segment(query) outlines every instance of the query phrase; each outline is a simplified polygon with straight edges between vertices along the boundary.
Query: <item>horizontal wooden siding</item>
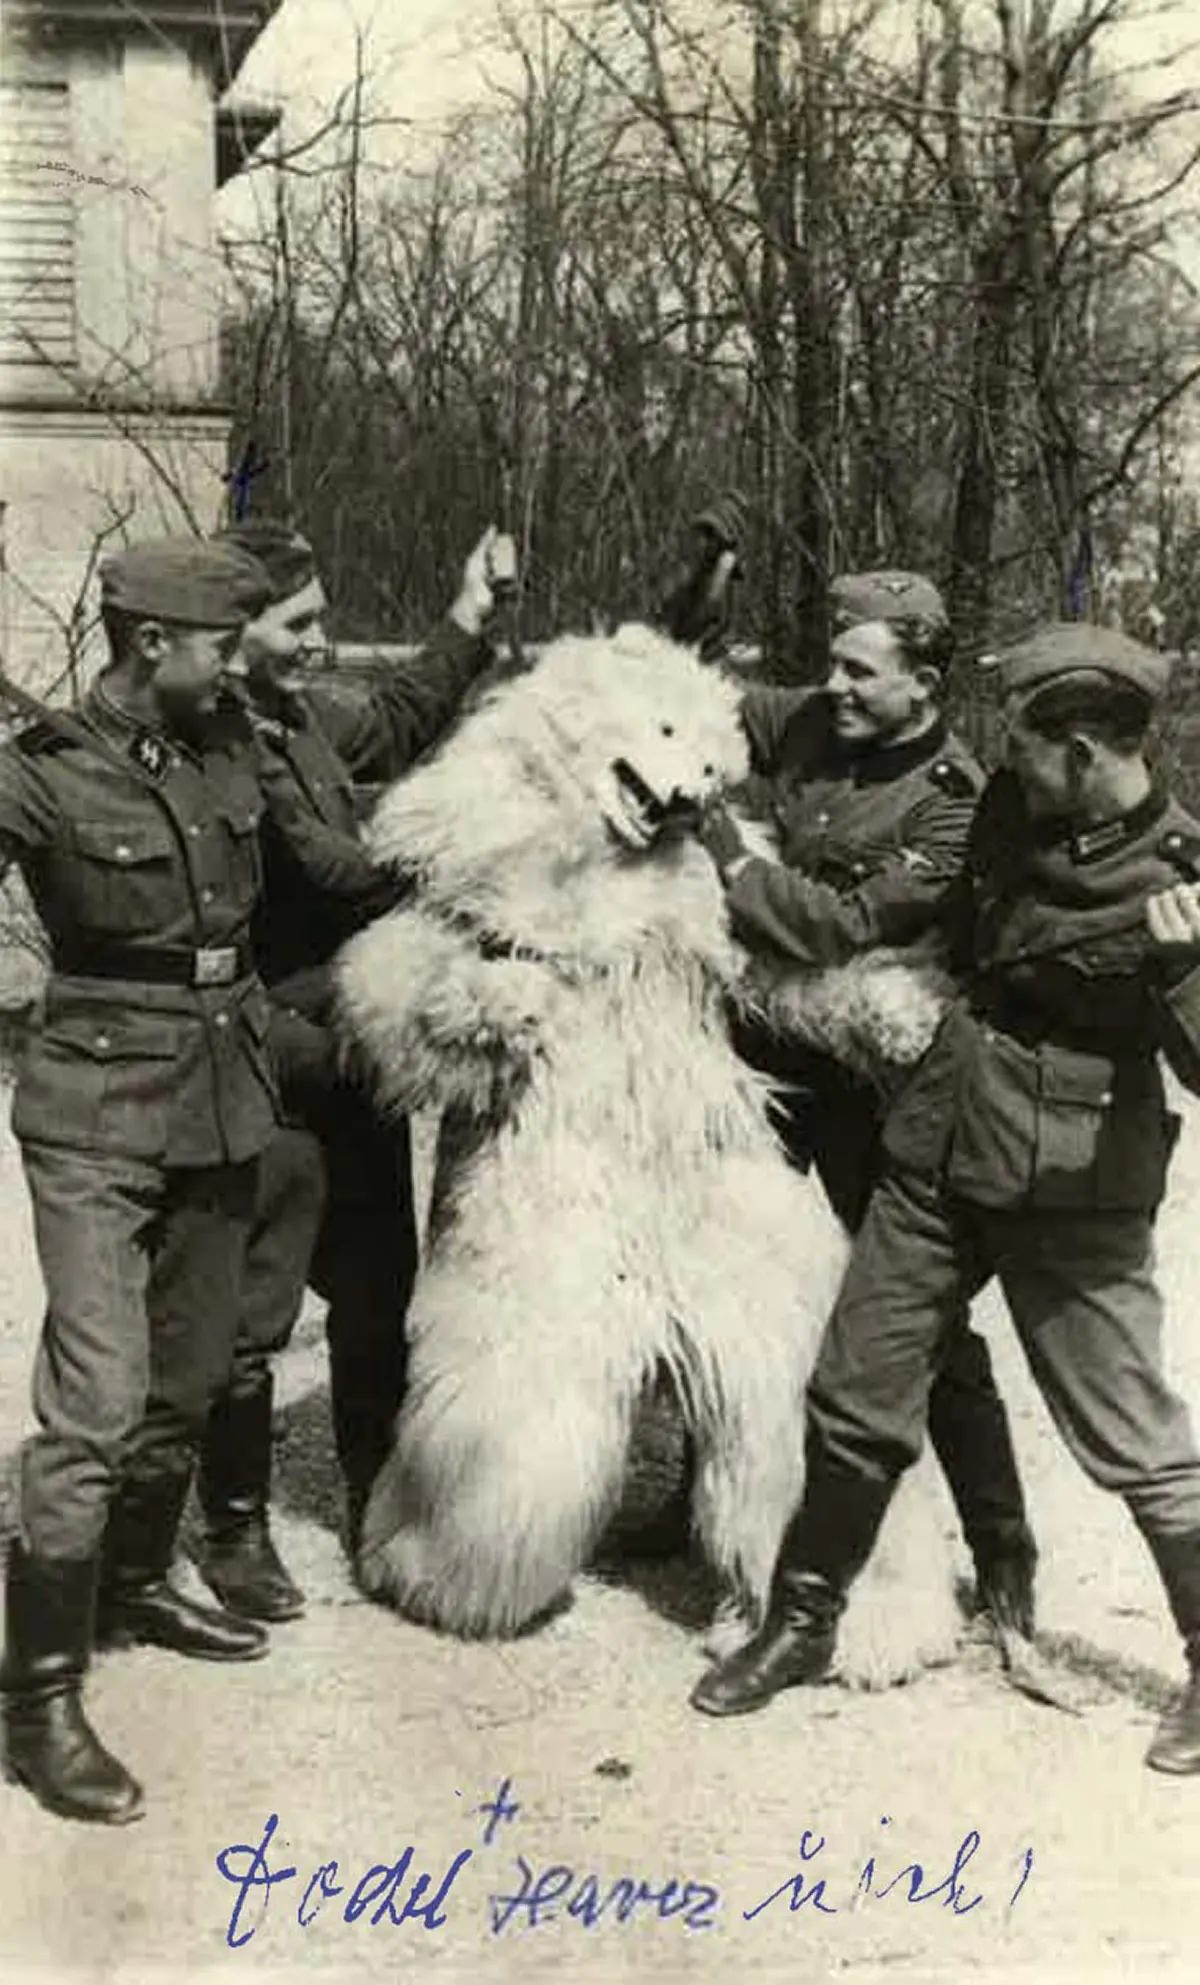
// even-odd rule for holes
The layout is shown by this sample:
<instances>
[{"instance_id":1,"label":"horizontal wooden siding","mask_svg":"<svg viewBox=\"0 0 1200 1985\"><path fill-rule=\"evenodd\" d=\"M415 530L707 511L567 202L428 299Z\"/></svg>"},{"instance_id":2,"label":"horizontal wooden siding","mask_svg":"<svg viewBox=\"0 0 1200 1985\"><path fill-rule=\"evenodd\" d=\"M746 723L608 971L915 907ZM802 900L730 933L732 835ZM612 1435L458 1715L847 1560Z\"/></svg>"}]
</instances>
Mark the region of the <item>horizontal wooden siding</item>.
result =
<instances>
[{"instance_id":1,"label":"horizontal wooden siding","mask_svg":"<svg viewBox=\"0 0 1200 1985\"><path fill-rule=\"evenodd\" d=\"M74 190L68 89L65 84L0 84L0 362L69 365L75 361L74 236Z\"/></svg>"}]
</instances>

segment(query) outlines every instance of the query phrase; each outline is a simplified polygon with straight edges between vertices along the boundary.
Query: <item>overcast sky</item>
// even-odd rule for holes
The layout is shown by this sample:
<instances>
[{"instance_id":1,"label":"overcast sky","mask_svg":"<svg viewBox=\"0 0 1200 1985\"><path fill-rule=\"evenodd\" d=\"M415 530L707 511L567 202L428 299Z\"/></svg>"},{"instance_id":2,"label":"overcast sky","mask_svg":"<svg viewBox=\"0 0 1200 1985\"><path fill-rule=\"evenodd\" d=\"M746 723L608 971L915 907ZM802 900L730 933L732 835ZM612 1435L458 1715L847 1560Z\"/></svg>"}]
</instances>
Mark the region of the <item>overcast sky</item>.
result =
<instances>
[{"instance_id":1,"label":"overcast sky","mask_svg":"<svg viewBox=\"0 0 1200 1985\"><path fill-rule=\"evenodd\" d=\"M243 71L239 87L248 95L257 91L292 98L296 110L328 102L352 72L355 28L365 28L373 56L373 78L393 110L436 119L478 91L482 66L495 67L495 53L488 47L496 11L494 0L286 0L256 45ZM1126 51L1131 66L1200 37L1200 0L1136 0L1136 19L1108 37L1106 46ZM1170 86L1200 85L1200 55L1194 50L1170 79ZM914 17L920 0L899 0L892 13ZM1063 17L1069 16L1072 0L1059 0ZM563 0L563 11L576 11L576 0ZM1149 76L1145 87L1162 87L1159 79Z\"/></svg>"},{"instance_id":2,"label":"overcast sky","mask_svg":"<svg viewBox=\"0 0 1200 1985\"><path fill-rule=\"evenodd\" d=\"M481 89L480 41L488 36L495 13L494 0L283 0L283 5L254 48L239 78L238 93L276 95L292 101L292 114L301 119L328 104L353 73L355 32L360 26L367 34L373 86L390 111L420 119L441 117Z\"/></svg>"},{"instance_id":3,"label":"overcast sky","mask_svg":"<svg viewBox=\"0 0 1200 1985\"><path fill-rule=\"evenodd\" d=\"M292 143L314 128L353 75L356 29L365 32L373 109L412 120L411 130L374 136L371 152L390 163L393 153L421 155L451 113L487 95L489 80L503 79L508 68L496 28L497 0L286 0L253 49L238 80L237 95L275 98L283 102L285 142ZM1125 56L1128 85L1136 94L1153 96L1185 88L1200 89L1200 0L1131 0L1129 21L1105 38L1107 54ZM248 201L265 190L262 175L251 175L257 186L233 183L224 196L222 222L237 231ZM891 40L916 18L922 0L891 0L881 31ZM1200 144L1200 114L1174 126L1171 145ZM719 16L723 0L676 0L694 14L709 9ZM1200 272L1200 247L1180 242L1186 264ZM590 12L590 0L560 0L562 11ZM514 13L528 12L527 0L505 0ZM1069 18L1074 0L1059 0L1060 14ZM1160 59L1174 52L1178 59L1167 69ZM829 15L835 13L840 0L826 0ZM985 37L994 46L994 27Z\"/></svg>"}]
</instances>

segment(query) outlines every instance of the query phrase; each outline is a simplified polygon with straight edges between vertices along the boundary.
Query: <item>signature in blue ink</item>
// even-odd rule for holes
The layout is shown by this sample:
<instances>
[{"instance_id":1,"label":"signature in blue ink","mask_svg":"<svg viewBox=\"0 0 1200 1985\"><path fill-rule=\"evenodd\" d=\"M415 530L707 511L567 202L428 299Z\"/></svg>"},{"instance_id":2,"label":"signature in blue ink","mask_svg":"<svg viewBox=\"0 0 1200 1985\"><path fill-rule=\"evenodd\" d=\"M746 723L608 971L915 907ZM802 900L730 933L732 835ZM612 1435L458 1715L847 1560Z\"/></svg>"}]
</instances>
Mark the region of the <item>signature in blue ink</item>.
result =
<instances>
[{"instance_id":1,"label":"signature in blue ink","mask_svg":"<svg viewBox=\"0 0 1200 1985\"><path fill-rule=\"evenodd\" d=\"M673 1922L691 1932L713 1928L722 1908L722 1894L713 1884L674 1873L658 1880L627 1871L612 1877L552 1860L540 1866L518 1851L510 1883L489 1895L489 1927L496 1938L511 1929L534 1930L564 1918L592 1931L600 1926ZM943 1873L913 1859L889 1875L873 1852L866 1858L849 1898L831 1896L826 1836L805 1828L798 1843L799 1866L741 1916L748 1924L783 1902L789 1912L829 1918L897 1895L907 1904L939 1903L955 1917L971 1914L986 1903L980 1874L972 1868L983 1842L977 1828L966 1830ZM432 1874L414 1868L415 1848L409 1845L392 1861L374 1863L351 1885L335 1858L320 1863L306 1880L296 1912L297 1925L306 1930L324 1908L348 1925L366 1916L373 1926L414 1923L431 1932L444 1926L452 1891L476 1850L466 1846L455 1855L435 1885ZM232 1949L244 1948L264 1924L273 1889L301 1880L297 1866L283 1864L278 1814L269 1815L257 1844L227 1845L216 1857L216 1869L234 1891L225 1940ZM477 1805L483 1850L490 1849L522 1811L507 1777L492 1798ZM1035 1855L1029 1846L998 1892L1012 1910L1032 1876Z\"/></svg>"},{"instance_id":2,"label":"signature in blue ink","mask_svg":"<svg viewBox=\"0 0 1200 1985\"><path fill-rule=\"evenodd\" d=\"M878 1869L875 1854L867 1856L849 1904L836 1904L828 1899L826 1874L814 1872L813 1865L826 1848L826 1839L807 1828L800 1837L798 1853L801 1867L754 1906L741 1912L745 1921L751 1922L785 1897L790 1914L807 1907L815 1914L830 1916L899 1893L908 1904L920 1904L938 1901L956 1917L967 1915L986 1902L982 1888L969 1896L965 1873L981 1846L981 1834L973 1827L966 1832L956 1849L948 1871L939 1879L920 1862L910 1860L899 1871L877 1885ZM1032 1846L1025 1848L1018 1878L1006 1901L1010 1910L1016 1903L1033 1871L1034 1857ZM882 1816L880 1825L890 1825L890 1816Z\"/></svg>"},{"instance_id":3,"label":"signature in blue ink","mask_svg":"<svg viewBox=\"0 0 1200 1985\"><path fill-rule=\"evenodd\" d=\"M371 1925L418 1923L428 1932L441 1928L447 1920L444 1907L461 1870L472 1857L473 1849L465 1848L456 1855L431 1895L431 1875L411 1869L415 1850L410 1845L392 1862L372 1864L347 1893L348 1883L340 1878L339 1862L334 1858L320 1865L309 1878L295 1916L300 1928L308 1929L325 1903L346 1898L340 1912L344 1923L354 1923L369 1912ZM216 1856L217 1871L237 1890L226 1931L226 1943L235 1950L248 1944L264 1921L273 1887L299 1878L296 1866L271 1866L267 1854L280 1822L277 1813L269 1816L258 1845L229 1845Z\"/></svg>"},{"instance_id":4,"label":"signature in blue ink","mask_svg":"<svg viewBox=\"0 0 1200 1985\"><path fill-rule=\"evenodd\" d=\"M554 1863L537 1872L522 1853L515 1856L519 1879L512 1892L489 1897L491 1930L498 1937L513 1925L520 1929L537 1929L562 1914L591 1930L603 1922L625 1925L638 1917L666 1921L677 1918L690 1930L710 1928L720 1901L718 1891L710 1885L673 1877L656 1885L632 1874L608 1880L592 1872L580 1873L563 1863ZM513 1822L522 1808L512 1796L512 1779L504 1778L494 1798L475 1809L487 1816L483 1832L483 1845L492 1846L501 1825Z\"/></svg>"},{"instance_id":5,"label":"signature in blue ink","mask_svg":"<svg viewBox=\"0 0 1200 1985\"><path fill-rule=\"evenodd\" d=\"M671 1877L656 1884L630 1874L611 1879L556 1863L536 1872L523 1854L516 1854L519 1882L512 1893L490 1896L491 1930L498 1937L513 1925L534 1930L561 1914L592 1930L603 1922L625 1925L637 1918L664 1922L677 1918L685 1929L694 1931L712 1928L720 1903L719 1891L709 1884Z\"/></svg>"}]
</instances>

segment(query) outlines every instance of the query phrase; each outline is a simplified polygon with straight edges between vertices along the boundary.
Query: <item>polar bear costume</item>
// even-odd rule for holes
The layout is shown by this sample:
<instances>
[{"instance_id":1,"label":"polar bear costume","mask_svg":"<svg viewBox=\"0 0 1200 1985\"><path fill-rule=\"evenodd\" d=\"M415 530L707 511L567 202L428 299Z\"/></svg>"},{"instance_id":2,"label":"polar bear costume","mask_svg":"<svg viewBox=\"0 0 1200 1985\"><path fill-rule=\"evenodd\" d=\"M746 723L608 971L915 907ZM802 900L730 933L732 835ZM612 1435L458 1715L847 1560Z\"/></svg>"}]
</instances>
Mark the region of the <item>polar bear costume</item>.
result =
<instances>
[{"instance_id":1,"label":"polar bear costume","mask_svg":"<svg viewBox=\"0 0 1200 1985\"><path fill-rule=\"evenodd\" d=\"M770 1123L770 1086L734 1054L724 1017L747 964L729 932L720 880L673 801L702 802L749 772L735 686L656 633L635 627L553 643L530 672L493 690L438 753L384 796L369 831L375 855L412 874L414 894L349 944L339 967L342 1024L388 1107L443 1110L460 1155L439 1177L433 1233L410 1313L410 1384L394 1446L370 1497L358 1567L362 1587L411 1616L465 1635L511 1635L557 1601L584 1564L621 1496L634 1417L649 1382L666 1368L696 1448L693 1528L749 1631L761 1617L783 1528L802 1490L803 1391L844 1264L845 1242L818 1185L789 1168ZM841 1672L858 1683L886 1683L951 1654L957 1629L947 1550L928 1483L914 1480L896 1500L875 1563L856 1587L843 1629ZM634 852L610 831L630 793L664 804L663 831L648 850Z\"/></svg>"}]
</instances>

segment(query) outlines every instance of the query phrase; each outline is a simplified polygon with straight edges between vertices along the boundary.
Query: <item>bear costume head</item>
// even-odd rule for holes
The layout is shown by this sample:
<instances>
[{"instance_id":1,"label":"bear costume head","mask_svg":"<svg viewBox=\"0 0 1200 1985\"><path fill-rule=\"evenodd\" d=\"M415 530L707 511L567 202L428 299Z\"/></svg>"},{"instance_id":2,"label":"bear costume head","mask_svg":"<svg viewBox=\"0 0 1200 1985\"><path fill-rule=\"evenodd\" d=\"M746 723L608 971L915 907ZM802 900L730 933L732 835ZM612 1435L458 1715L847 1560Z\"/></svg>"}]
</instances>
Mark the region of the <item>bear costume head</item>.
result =
<instances>
[{"instance_id":1,"label":"bear costume head","mask_svg":"<svg viewBox=\"0 0 1200 1985\"><path fill-rule=\"evenodd\" d=\"M475 922L493 938L536 944L548 953L611 961L642 940L646 918L671 926L679 912L670 890L643 887L637 872L647 865L671 868L694 897L698 925L685 940L709 949L722 927L719 889L706 857L686 830L697 808L748 773L748 746L738 721L738 690L691 653L645 627L630 625L611 636L566 636L552 643L530 672L493 688L445 748L383 798L369 829L369 845L380 860L414 872L426 903ZM644 856L621 837L620 823L630 798L661 813L662 832Z\"/></svg>"}]
</instances>

